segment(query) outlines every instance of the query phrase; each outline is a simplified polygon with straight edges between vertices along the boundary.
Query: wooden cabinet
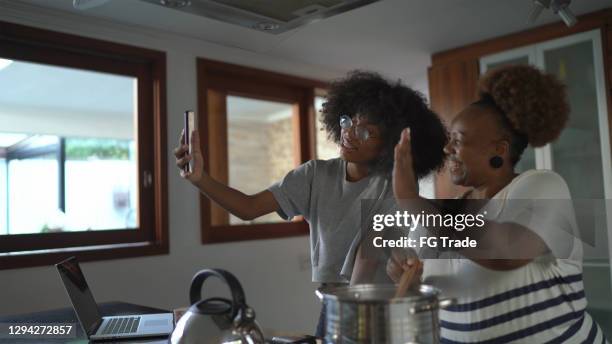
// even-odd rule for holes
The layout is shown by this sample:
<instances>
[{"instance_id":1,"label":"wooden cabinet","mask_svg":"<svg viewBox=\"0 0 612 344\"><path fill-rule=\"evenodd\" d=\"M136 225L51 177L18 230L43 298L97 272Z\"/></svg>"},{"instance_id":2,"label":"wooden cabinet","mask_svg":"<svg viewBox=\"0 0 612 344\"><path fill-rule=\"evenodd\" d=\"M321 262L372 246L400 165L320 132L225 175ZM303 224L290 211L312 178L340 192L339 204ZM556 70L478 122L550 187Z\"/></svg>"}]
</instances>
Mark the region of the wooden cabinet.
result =
<instances>
[{"instance_id":1,"label":"wooden cabinet","mask_svg":"<svg viewBox=\"0 0 612 344\"><path fill-rule=\"evenodd\" d=\"M472 59L464 61L460 60L437 66L430 67L428 72L430 101L434 111L439 114L447 125L451 122L454 116L469 104L476 100L476 85L479 74L479 65L477 59ZM443 170L435 176L435 192L436 198L451 198L465 191L465 188L455 185L450 182L450 177L447 170Z\"/></svg>"},{"instance_id":2,"label":"wooden cabinet","mask_svg":"<svg viewBox=\"0 0 612 344\"><path fill-rule=\"evenodd\" d=\"M476 96L476 84L479 74L479 66L477 60L469 60L467 61L458 61L438 66L432 66L428 72L430 87L429 91L433 109L445 119L450 119L467 105L474 101Z\"/></svg>"}]
</instances>

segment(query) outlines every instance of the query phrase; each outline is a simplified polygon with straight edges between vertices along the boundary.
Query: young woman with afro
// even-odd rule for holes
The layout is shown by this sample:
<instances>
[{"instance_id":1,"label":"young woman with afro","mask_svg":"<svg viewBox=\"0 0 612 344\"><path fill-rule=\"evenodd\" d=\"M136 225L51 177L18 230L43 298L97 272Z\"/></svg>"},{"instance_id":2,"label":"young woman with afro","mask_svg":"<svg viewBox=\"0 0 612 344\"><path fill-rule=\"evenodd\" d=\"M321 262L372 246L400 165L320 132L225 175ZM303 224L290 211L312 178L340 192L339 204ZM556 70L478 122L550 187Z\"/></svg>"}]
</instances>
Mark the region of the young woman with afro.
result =
<instances>
[{"instance_id":1,"label":"young woman with afro","mask_svg":"<svg viewBox=\"0 0 612 344\"><path fill-rule=\"evenodd\" d=\"M582 278L582 244L576 236L575 217L567 184L559 174L546 170L529 170L519 174L513 169L527 146L540 147L558 138L568 119L569 109L565 88L556 78L530 66L510 66L488 72L479 82L480 99L460 112L451 123L449 141L444 150L448 155L452 183L470 188L468 192L457 197L466 200L487 200L488 220L479 242L487 244L480 251L470 248L440 253L439 259L424 259L423 282L440 287L444 292L457 298L457 304L440 312L443 343L606 343L605 335L585 310L587 305ZM393 182L396 199L401 206L412 207L419 203L424 209L433 203L419 198L414 171L413 133L404 132L396 148L396 163ZM386 269L394 280L398 280L404 270L414 265L414 258L407 258L399 251L394 251Z\"/></svg>"},{"instance_id":2,"label":"young woman with afro","mask_svg":"<svg viewBox=\"0 0 612 344\"><path fill-rule=\"evenodd\" d=\"M361 217L361 199L375 199L373 207L385 200L393 198L391 182L395 145L399 140L402 129L408 127L414 128L412 173L419 178L442 166L444 158L443 148L447 141L446 131L437 115L430 110L421 94L397 82L389 82L377 73L362 71L355 71L331 84L322 111L322 123L330 139L339 146L340 158L328 160L311 160L289 172L284 178L267 189L250 196L214 180L203 171L201 149L197 132L192 137L193 155L186 155L187 145L181 145L175 150L176 162L182 177L188 180L206 196L239 218L248 220L273 212L288 220L299 215L303 216L309 224L312 268L312 280L323 285L345 284L350 281L354 253L358 245ZM187 174L182 168L193 159L193 172ZM322 326L321 321L318 331L321 336Z\"/></svg>"}]
</instances>

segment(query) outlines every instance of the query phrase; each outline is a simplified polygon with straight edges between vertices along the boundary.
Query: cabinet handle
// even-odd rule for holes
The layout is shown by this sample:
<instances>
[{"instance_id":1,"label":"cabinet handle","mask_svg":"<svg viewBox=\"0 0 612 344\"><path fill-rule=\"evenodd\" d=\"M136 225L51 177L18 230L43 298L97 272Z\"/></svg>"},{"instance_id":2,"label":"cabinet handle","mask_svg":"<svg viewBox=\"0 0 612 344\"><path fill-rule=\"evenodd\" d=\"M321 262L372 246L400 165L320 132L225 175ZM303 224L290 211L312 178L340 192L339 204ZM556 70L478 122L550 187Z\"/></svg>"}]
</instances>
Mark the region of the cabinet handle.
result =
<instances>
[{"instance_id":1,"label":"cabinet handle","mask_svg":"<svg viewBox=\"0 0 612 344\"><path fill-rule=\"evenodd\" d=\"M146 169L143 173L143 186L146 188L148 188L152 186L153 180L152 172L147 170Z\"/></svg>"}]
</instances>

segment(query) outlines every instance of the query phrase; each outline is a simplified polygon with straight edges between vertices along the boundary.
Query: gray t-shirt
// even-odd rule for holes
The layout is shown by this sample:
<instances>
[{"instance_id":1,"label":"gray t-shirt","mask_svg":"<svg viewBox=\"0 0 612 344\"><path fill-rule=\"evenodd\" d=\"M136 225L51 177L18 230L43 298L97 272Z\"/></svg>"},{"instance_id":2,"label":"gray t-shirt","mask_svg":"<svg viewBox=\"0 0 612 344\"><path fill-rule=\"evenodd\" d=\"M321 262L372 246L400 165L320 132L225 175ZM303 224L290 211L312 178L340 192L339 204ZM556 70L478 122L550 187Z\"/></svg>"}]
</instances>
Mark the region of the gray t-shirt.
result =
<instances>
[{"instance_id":1,"label":"gray t-shirt","mask_svg":"<svg viewBox=\"0 0 612 344\"><path fill-rule=\"evenodd\" d=\"M280 206L279 215L283 218L289 220L295 216L302 215L310 225L310 234L312 273L312 281L323 283L348 283L352 272L356 250L361 238L361 199L376 199L368 212L373 212L379 203L393 196L390 179L377 175L372 175L356 182L346 181L346 162L338 158L329 160L311 160L291 171L279 182L267 189L272 192Z\"/></svg>"}]
</instances>

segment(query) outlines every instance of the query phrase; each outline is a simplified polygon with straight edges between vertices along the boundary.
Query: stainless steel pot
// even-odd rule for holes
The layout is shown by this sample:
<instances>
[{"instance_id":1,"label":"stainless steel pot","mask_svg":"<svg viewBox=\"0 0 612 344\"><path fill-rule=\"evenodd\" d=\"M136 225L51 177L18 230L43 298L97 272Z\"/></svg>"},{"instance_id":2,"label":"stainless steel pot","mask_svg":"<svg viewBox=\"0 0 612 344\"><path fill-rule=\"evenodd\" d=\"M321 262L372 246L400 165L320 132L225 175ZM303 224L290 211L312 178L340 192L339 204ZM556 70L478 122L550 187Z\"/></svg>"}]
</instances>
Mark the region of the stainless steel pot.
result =
<instances>
[{"instance_id":1,"label":"stainless steel pot","mask_svg":"<svg viewBox=\"0 0 612 344\"><path fill-rule=\"evenodd\" d=\"M418 289L412 290L404 297L394 298L396 290L396 285L364 285L324 288L317 290L317 294L324 304L326 312L326 322L325 343L353 343L357 344L374 343L396 343L400 344L417 343L436 343L440 342L439 309L449 306L455 303L454 299L447 298L441 299L439 290L429 285L421 285Z\"/></svg>"}]
</instances>

